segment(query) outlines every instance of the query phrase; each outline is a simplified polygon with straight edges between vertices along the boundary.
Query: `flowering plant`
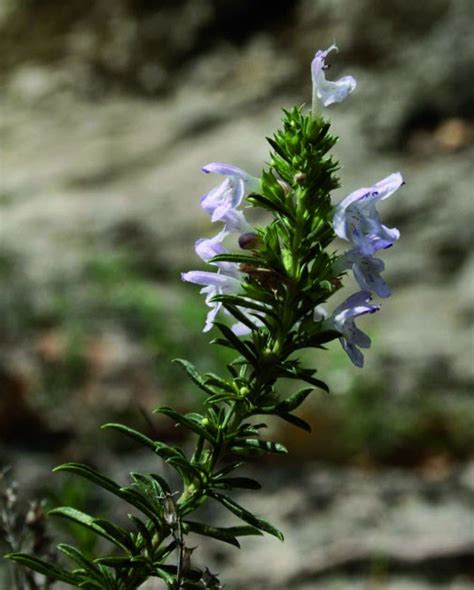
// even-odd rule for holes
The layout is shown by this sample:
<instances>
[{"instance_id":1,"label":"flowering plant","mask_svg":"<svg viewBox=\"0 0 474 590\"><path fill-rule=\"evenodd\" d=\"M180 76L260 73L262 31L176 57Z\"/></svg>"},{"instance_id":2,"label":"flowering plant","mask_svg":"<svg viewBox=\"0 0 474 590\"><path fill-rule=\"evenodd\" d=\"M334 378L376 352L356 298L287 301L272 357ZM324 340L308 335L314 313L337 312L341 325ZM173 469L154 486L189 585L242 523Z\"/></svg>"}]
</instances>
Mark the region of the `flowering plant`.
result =
<instances>
[{"instance_id":1,"label":"flowering plant","mask_svg":"<svg viewBox=\"0 0 474 590\"><path fill-rule=\"evenodd\" d=\"M215 162L204 166L203 172L225 177L220 184L201 198L202 208L220 228L214 237L197 240L194 250L210 269L183 272L182 280L200 285L209 310L203 331L217 330L213 343L231 349L236 355L224 375L202 374L186 360L177 360L197 387L206 394L203 411L182 414L166 406L154 410L195 434L195 449L190 456L177 446L168 445L122 424L105 424L106 428L117 430L141 443L178 473L182 487L176 491L159 473L131 473L131 485L122 486L88 466L71 462L56 468L86 478L137 509L142 516L130 515L131 531L66 506L53 509L49 514L72 520L112 543L110 555L92 558L77 548L63 543L57 547L76 565L71 570L19 552L7 556L47 577L86 589L134 590L151 577L161 578L168 588L222 589L217 576L191 558L187 537L189 533L208 536L239 547L239 537L267 533L283 539L282 532L235 501L230 493L235 489L257 490L261 485L253 479L232 475L248 457L288 452L282 444L263 438L264 423L254 421L255 416L272 415L310 432L310 425L294 413L315 387L328 392L328 386L316 376L316 369L303 366L298 351L310 348L324 349L325 344L337 338L352 362L362 368L364 358L361 350L370 348L370 338L355 325L356 318L380 310L372 301L372 294L387 298L391 292L381 275L385 264L374 254L395 244L400 232L382 225L376 205L390 196L404 183L399 172L390 175L371 186L354 191L335 206L331 201L331 192L338 187L337 163L329 153L337 139L329 133L330 124L320 113L320 107L343 101L357 86L351 75L332 82L326 79L326 57L335 46L317 52L311 65L313 88L312 110L307 114L302 107L285 111L282 126L269 141L272 150L268 165L257 178L233 165ZM229 528L217 527L192 519L191 514L208 499L219 503L244 523ZM346 271L351 270L360 288L329 313L322 308L341 287ZM247 220L242 207L262 208L271 216L268 224L254 226ZM280 378L304 381L308 386L288 396L281 389ZM348 250L341 253L328 249L336 237L349 242ZM229 250L224 241L234 244Z\"/></svg>"}]
</instances>

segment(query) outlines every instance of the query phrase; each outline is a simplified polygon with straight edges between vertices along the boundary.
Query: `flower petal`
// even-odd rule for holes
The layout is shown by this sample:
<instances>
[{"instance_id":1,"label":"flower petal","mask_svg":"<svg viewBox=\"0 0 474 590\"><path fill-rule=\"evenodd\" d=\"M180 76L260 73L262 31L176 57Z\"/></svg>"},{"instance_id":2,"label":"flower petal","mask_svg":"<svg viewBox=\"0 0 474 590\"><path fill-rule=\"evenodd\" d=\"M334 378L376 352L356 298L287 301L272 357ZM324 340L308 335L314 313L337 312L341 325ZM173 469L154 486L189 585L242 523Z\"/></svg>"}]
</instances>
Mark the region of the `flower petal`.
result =
<instances>
[{"instance_id":1,"label":"flower petal","mask_svg":"<svg viewBox=\"0 0 474 590\"><path fill-rule=\"evenodd\" d=\"M362 368L364 364L364 357L361 351L356 348L357 347L343 338L340 338L339 340L343 348L347 354L354 365L360 368Z\"/></svg>"},{"instance_id":2,"label":"flower petal","mask_svg":"<svg viewBox=\"0 0 474 590\"><path fill-rule=\"evenodd\" d=\"M390 289L384 279L380 275L379 273L374 270L367 270L363 268L358 264L354 264L352 268L354 276L361 289L367 289L375 293L380 297L385 298L391 295Z\"/></svg>"},{"instance_id":3,"label":"flower petal","mask_svg":"<svg viewBox=\"0 0 474 590\"><path fill-rule=\"evenodd\" d=\"M352 192L337 205L337 210L344 210L350 205L354 203L360 204L365 203L374 203L380 200L384 200L393 194L404 182L402 175L398 172L389 175L376 183L370 187L363 187Z\"/></svg>"},{"instance_id":4,"label":"flower petal","mask_svg":"<svg viewBox=\"0 0 474 590\"><path fill-rule=\"evenodd\" d=\"M209 214L213 214L216 208L220 206L224 203L228 203L232 201L232 187L229 179L226 179L216 187L212 189L206 194L201 197L200 202L203 209Z\"/></svg>"},{"instance_id":5,"label":"flower petal","mask_svg":"<svg viewBox=\"0 0 474 590\"><path fill-rule=\"evenodd\" d=\"M329 106L334 103L339 103L346 99L349 94L356 88L356 80L351 76L345 76L336 81L330 81L326 80L324 74L323 75L319 84L316 88L316 95L323 105L325 107Z\"/></svg>"},{"instance_id":6,"label":"flower petal","mask_svg":"<svg viewBox=\"0 0 474 590\"><path fill-rule=\"evenodd\" d=\"M254 229L247 221L243 212L232 208L226 211L225 214L220 217L220 221L224 223L224 230L229 233L239 233L254 232Z\"/></svg>"},{"instance_id":7,"label":"flower petal","mask_svg":"<svg viewBox=\"0 0 474 590\"><path fill-rule=\"evenodd\" d=\"M213 302L210 306L211 308L208 313L206 319L205 325L203 329L203 332L207 332L212 329L214 321L222 306L222 303L218 302Z\"/></svg>"},{"instance_id":8,"label":"flower petal","mask_svg":"<svg viewBox=\"0 0 474 590\"><path fill-rule=\"evenodd\" d=\"M251 330L248 326L241 322L236 322L238 323L233 324L231 328L232 332L236 335L239 336L243 336L248 335L251 331Z\"/></svg>"}]
</instances>

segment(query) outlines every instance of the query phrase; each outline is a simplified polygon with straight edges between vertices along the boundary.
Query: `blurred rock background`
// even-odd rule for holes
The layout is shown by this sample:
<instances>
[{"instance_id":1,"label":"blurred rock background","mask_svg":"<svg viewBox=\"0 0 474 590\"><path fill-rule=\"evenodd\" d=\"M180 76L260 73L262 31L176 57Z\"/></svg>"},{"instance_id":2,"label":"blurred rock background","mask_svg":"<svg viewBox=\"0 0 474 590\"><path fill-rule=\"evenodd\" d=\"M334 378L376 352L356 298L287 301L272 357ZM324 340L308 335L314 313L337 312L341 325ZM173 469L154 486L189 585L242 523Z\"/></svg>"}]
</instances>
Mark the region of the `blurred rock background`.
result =
<instances>
[{"instance_id":1,"label":"blurred rock background","mask_svg":"<svg viewBox=\"0 0 474 590\"><path fill-rule=\"evenodd\" d=\"M103 421L117 418L146 429L140 409L168 403L185 409L201 399L170 360L175 356L187 357L203 369L218 368L227 356L207 345L209 338L199 333L206 312L195 288L179 284L179 272L195 267L194 239L214 231L199 207L199 196L216 181L199 173L200 166L212 160L229 161L257 174L268 157L265 140L278 126L282 108L310 101L309 63L315 50L337 42L341 53L331 55L331 78L351 72L360 84L349 100L327 111L341 140L336 150L343 164L338 197L401 169L408 184L382 207L387 223L401 228L402 240L386 255L387 279L394 292L379 314L364 322L375 343L362 372L352 367L338 346L314 361L334 392L331 397L316 396L304 411L315 430L311 437L274 425L291 450L289 462L268 465L268 484L261 496L246 500L285 529L289 541L282 547L268 540L245 544L241 556L201 543L199 559L209 559L232 588L363 589L471 588L473 583L474 533L473 523L474 373L473 141L474 137L474 5L471 0L356 0L276 0L270 4L248 0L0 0L1 125L0 240L0 462L13 465L26 496L47 495L52 503L69 498L106 509L93 492L59 476L45 478L48 469L62 460L83 460L113 470L119 478L151 460L97 429ZM180 434L163 419L154 423L163 437L174 440Z\"/></svg>"}]
</instances>

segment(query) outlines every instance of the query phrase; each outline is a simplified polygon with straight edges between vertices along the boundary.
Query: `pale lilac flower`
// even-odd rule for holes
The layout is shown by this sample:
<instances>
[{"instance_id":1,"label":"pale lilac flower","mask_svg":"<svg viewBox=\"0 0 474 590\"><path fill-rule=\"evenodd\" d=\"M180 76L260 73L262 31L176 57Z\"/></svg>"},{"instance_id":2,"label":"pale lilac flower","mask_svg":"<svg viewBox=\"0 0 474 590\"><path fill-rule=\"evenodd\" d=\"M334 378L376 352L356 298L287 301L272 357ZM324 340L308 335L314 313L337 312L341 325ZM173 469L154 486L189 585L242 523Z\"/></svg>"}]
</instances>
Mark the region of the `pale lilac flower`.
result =
<instances>
[{"instance_id":1,"label":"pale lilac flower","mask_svg":"<svg viewBox=\"0 0 474 590\"><path fill-rule=\"evenodd\" d=\"M327 67L325 60L327 56L332 50L337 49L336 45L332 44L327 50L319 50L316 54L311 64L312 82L313 89L312 98L312 111L314 116L317 112L318 100L326 107L334 103L343 101L356 87L356 80L351 76L345 76L336 81L330 81L326 79L325 74Z\"/></svg>"},{"instance_id":2,"label":"pale lilac flower","mask_svg":"<svg viewBox=\"0 0 474 590\"><path fill-rule=\"evenodd\" d=\"M203 167L202 170L207 173L216 173L227 177L222 183L201 197L201 205L206 212L210 214L212 222L221 221L225 224L228 231L236 231L240 232L249 231L250 226L245 219L244 214L236 209L241 204L244 197L254 191L260 190L260 181L239 168L228 164L214 162Z\"/></svg>"},{"instance_id":3,"label":"pale lilac flower","mask_svg":"<svg viewBox=\"0 0 474 590\"><path fill-rule=\"evenodd\" d=\"M400 235L398 229L385 227L382 223L376 208L377 202L385 199L392 195L403 183L402 175L397 172L386 177L371 187L359 189L351 193L336 206L333 221L334 230L337 236L353 243L363 256L369 256L381 249L387 248L393 245Z\"/></svg>"},{"instance_id":4,"label":"pale lilac flower","mask_svg":"<svg viewBox=\"0 0 474 590\"><path fill-rule=\"evenodd\" d=\"M198 255L203 261L208 262L214 257L220 254L228 253L228 251L222 244L223 240L227 237L228 233L225 228L215 236L211 238L206 238L198 239L195 244L195 250ZM223 263L217 263L218 265Z\"/></svg>"},{"instance_id":5,"label":"pale lilac flower","mask_svg":"<svg viewBox=\"0 0 474 590\"><path fill-rule=\"evenodd\" d=\"M347 299L340 305L336 309L330 317L324 321L325 327L336 330L341 333L340 341L343 348L353 363L358 367L362 367L364 362L364 358L362 353L359 348L369 349L371 341L367 335L356 327L354 320L357 317L369 313L373 313L379 310L380 306L369 303L372 298L369 291L361 291L354 294Z\"/></svg>"},{"instance_id":6,"label":"pale lilac flower","mask_svg":"<svg viewBox=\"0 0 474 590\"><path fill-rule=\"evenodd\" d=\"M211 301L216 295L225 294L236 294L240 289L243 275L239 270L237 264L230 262L211 262L213 264L218 267L218 272L200 271L191 271L181 274L182 280L203 286L200 292L206 296L205 303L210 308L203 331L206 332L211 329L216 316L222 308L222 302ZM227 236L225 229L211 239L201 239L196 242L195 247L196 252L204 262L209 262L215 256L229 252L222 244L223 239Z\"/></svg>"},{"instance_id":7,"label":"pale lilac flower","mask_svg":"<svg viewBox=\"0 0 474 590\"><path fill-rule=\"evenodd\" d=\"M390 289L381 274L385 268L385 264L381 259L371 256L365 256L360 253L358 249L354 249L345 253L336 263L334 268L337 273L347 269L351 269L358 284L361 289L370 291L375 293L382 298L390 297L391 293Z\"/></svg>"},{"instance_id":8,"label":"pale lilac flower","mask_svg":"<svg viewBox=\"0 0 474 590\"><path fill-rule=\"evenodd\" d=\"M259 313L240 306L237 308L258 328L263 327L264 323L259 317ZM232 331L238 336L244 336L250 334L251 330L247 325L239 321L232 325Z\"/></svg>"},{"instance_id":9,"label":"pale lilac flower","mask_svg":"<svg viewBox=\"0 0 474 590\"><path fill-rule=\"evenodd\" d=\"M217 273L205 271L191 271L181 274L181 280L204 286L199 293L206 295L205 301L206 305L210 308L203 331L206 332L211 329L216 316L222 308L222 302L211 301L215 296L225 294L235 294L240 290L241 282L237 270L232 274L227 274L220 270Z\"/></svg>"}]
</instances>

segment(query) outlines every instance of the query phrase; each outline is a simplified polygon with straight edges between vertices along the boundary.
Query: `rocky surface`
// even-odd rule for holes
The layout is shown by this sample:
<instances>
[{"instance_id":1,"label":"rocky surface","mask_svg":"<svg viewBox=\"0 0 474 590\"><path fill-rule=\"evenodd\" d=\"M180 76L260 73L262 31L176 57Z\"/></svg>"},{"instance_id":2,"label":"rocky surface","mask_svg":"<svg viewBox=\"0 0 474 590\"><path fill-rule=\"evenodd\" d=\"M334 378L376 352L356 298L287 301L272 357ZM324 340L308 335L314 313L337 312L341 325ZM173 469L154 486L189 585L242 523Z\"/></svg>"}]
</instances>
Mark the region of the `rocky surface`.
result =
<instances>
[{"instance_id":1,"label":"rocky surface","mask_svg":"<svg viewBox=\"0 0 474 590\"><path fill-rule=\"evenodd\" d=\"M372 471L330 467L312 461L303 466L266 466L263 488L258 494L242 493L236 498L242 505L269 520L286 534L284 544L270 536L241 538L242 550L200 536L190 536L189 545L198 547L193 554L193 564L197 567L207 564L213 572L219 572L227 587L236 590L249 588L263 590L302 590L372 588L387 590L466 590L472 587L474 555L474 529L471 525L474 506L474 464L444 465L434 462L420 471L411 472L389 469ZM108 472L119 481L124 481L123 473L130 470L156 470L156 465L150 463L150 454L127 454L107 460ZM18 465L21 485L27 485L30 478L36 480L45 470L50 459L44 457L38 466L37 458L24 456ZM219 509L209 501L195 518L223 526L235 525L233 517ZM112 504L106 504L125 523L122 504L112 498ZM105 496L99 495L92 500L97 511L105 506ZM247 468L247 476L260 478L261 467ZM144 585L144 590L158 590L163 587L155 580Z\"/></svg>"},{"instance_id":2,"label":"rocky surface","mask_svg":"<svg viewBox=\"0 0 474 590\"><path fill-rule=\"evenodd\" d=\"M472 466L441 475L426 472L422 478L400 471L380 473L327 469L317 464L294 472L270 471L263 495L243 495L239 500L246 506L251 506L259 515L268 515L285 533L285 544L269 538L263 544L261 539L243 540L244 551L224 551L211 545L200 548L208 561L214 559L216 571L222 571L231 588L291 589L368 587L395 588L428 588L430 583L445 588L467 588L472 574L472 560L474 556L474 539L472 527L462 525L472 520L474 496ZM342 571L348 576L343 580Z\"/></svg>"}]
</instances>

